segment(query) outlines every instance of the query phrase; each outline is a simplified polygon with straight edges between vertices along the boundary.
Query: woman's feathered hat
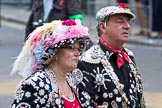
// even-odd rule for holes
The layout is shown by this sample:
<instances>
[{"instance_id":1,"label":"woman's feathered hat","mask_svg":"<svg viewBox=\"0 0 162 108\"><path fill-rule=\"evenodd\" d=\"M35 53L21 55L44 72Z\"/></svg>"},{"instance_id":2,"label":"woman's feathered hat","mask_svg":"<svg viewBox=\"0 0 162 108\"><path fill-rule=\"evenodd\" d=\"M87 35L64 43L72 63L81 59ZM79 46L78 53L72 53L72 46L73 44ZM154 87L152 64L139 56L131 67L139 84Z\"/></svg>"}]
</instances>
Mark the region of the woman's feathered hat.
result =
<instances>
[{"instance_id":1,"label":"woman's feathered hat","mask_svg":"<svg viewBox=\"0 0 162 108\"><path fill-rule=\"evenodd\" d=\"M73 20L66 20L64 21L56 20L50 23L45 23L44 25L37 28L30 34L23 47L22 50L15 61L13 67L11 74L18 72L21 76L26 77L28 76L37 70L43 68L49 63L49 61L55 54L61 45L63 45L66 43L73 43L78 40L84 40L89 38L88 28L80 24L81 23Z\"/></svg>"}]
</instances>

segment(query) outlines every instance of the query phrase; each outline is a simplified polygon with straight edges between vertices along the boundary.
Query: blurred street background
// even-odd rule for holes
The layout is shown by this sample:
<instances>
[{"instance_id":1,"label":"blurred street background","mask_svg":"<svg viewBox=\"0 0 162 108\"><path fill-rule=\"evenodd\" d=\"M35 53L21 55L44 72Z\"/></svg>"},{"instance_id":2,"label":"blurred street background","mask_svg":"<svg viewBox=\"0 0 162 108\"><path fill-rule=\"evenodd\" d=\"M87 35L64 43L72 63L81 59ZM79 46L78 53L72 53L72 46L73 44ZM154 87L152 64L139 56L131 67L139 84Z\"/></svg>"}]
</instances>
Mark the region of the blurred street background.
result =
<instances>
[{"instance_id":1,"label":"blurred street background","mask_svg":"<svg viewBox=\"0 0 162 108\"><path fill-rule=\"evenodd\" d=\"M14 59L19 53L21 49L24 42L25 30L25 25L28 19L28 17L31 11L29 4L30 0L0 0L0 11L0 108L9 108L12 102L16 87L18 83L22 78L17 75L10 76L10 73ZM141 27L139 26L139 22L138 17L132 24L132 30L129 42L125 46L132 50L133 50L136 60L138 66L143 78L144 82L144 92L147 108L162 108L162 53L162 38L151 38L148 36L140 35L135 35L140 31ZM107 5L112 5L117 4L116 0L81 0L82 4L82 7L84 15L84 25L88 26L90 30L91 38L94 42L97 40L97 34L95 30L96 23L95 16L96 11L100 8ZM135 11L135 6L133 0L130 0L131 5L128 4L131 9ZM152 32L150 28L152 23L149 21L149 26L146 31Z\"/></svg>"}]
</instances>

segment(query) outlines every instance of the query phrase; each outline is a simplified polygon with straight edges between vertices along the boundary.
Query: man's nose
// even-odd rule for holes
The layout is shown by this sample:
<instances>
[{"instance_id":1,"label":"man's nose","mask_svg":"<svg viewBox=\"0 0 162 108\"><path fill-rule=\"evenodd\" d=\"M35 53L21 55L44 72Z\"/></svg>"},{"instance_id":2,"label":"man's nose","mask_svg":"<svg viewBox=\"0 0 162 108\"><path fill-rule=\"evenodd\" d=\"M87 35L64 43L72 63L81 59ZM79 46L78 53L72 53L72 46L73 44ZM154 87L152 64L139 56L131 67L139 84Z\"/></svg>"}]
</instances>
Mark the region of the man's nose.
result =
<instances>
[{"instance_id":1,"label":"man's nose","mask_svg":"<svg viewBox=\"0 0 162 108\"><path fill-rule=\"evenodd\" d=\"M130 28L130 22L126 21L125 20L124 27L128 29Z\"/></svg>"}]
</instances>

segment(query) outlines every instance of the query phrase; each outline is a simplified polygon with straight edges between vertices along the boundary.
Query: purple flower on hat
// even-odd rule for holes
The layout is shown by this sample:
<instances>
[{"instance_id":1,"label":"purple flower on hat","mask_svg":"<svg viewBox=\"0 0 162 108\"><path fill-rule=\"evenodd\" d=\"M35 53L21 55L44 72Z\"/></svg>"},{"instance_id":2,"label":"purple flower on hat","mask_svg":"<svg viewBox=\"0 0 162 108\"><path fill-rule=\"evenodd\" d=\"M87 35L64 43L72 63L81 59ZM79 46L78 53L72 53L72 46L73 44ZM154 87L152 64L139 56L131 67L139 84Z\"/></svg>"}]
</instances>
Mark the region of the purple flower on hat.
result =
<instances>
[{"instance_id":1,"label":"purple flower on hat","mask_svg":"<svg viewBox=\"0 0 162 108\"><path fill-rule=\"evenodd\" d=\"M76 25L76 22L73 20L66 20L62 22L62 25L68 25L66 26Z\"/></svg>"},{"instance_id":2,"label":"purple flower on hat","mask_svg":"<svg viewBox=\"0 0 162 108\"><path fill-rule=\"evenodd\" d=\"M55 40L55 37L51 35L52 36L50 36L43 41L43 49L45 49L46 50L50 45L51 47L52 42L53 44Z\"/></svg>"}]
</instances>

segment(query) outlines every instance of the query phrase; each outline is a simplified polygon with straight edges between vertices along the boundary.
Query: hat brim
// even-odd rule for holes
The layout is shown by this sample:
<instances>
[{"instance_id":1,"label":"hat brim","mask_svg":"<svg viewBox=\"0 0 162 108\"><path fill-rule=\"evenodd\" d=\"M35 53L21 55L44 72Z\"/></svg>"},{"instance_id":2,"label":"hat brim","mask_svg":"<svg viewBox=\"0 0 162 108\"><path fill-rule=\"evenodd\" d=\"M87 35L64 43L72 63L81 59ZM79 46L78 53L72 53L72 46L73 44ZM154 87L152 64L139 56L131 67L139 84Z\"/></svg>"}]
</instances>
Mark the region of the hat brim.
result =
<instances>
[{"instance_id":1,"label":"hat brim","mask_svg":"<svg viewBox=\"0 0 162 108\"><path fill-rule=\"evenodd\" d=\"M132 13L126 12L114 12L116 13L112 13L107 16L110 16L118 14L123 14L128 15L128 17L132 20L133 20L137 17Z\"/></svg>"}]
</instances>

